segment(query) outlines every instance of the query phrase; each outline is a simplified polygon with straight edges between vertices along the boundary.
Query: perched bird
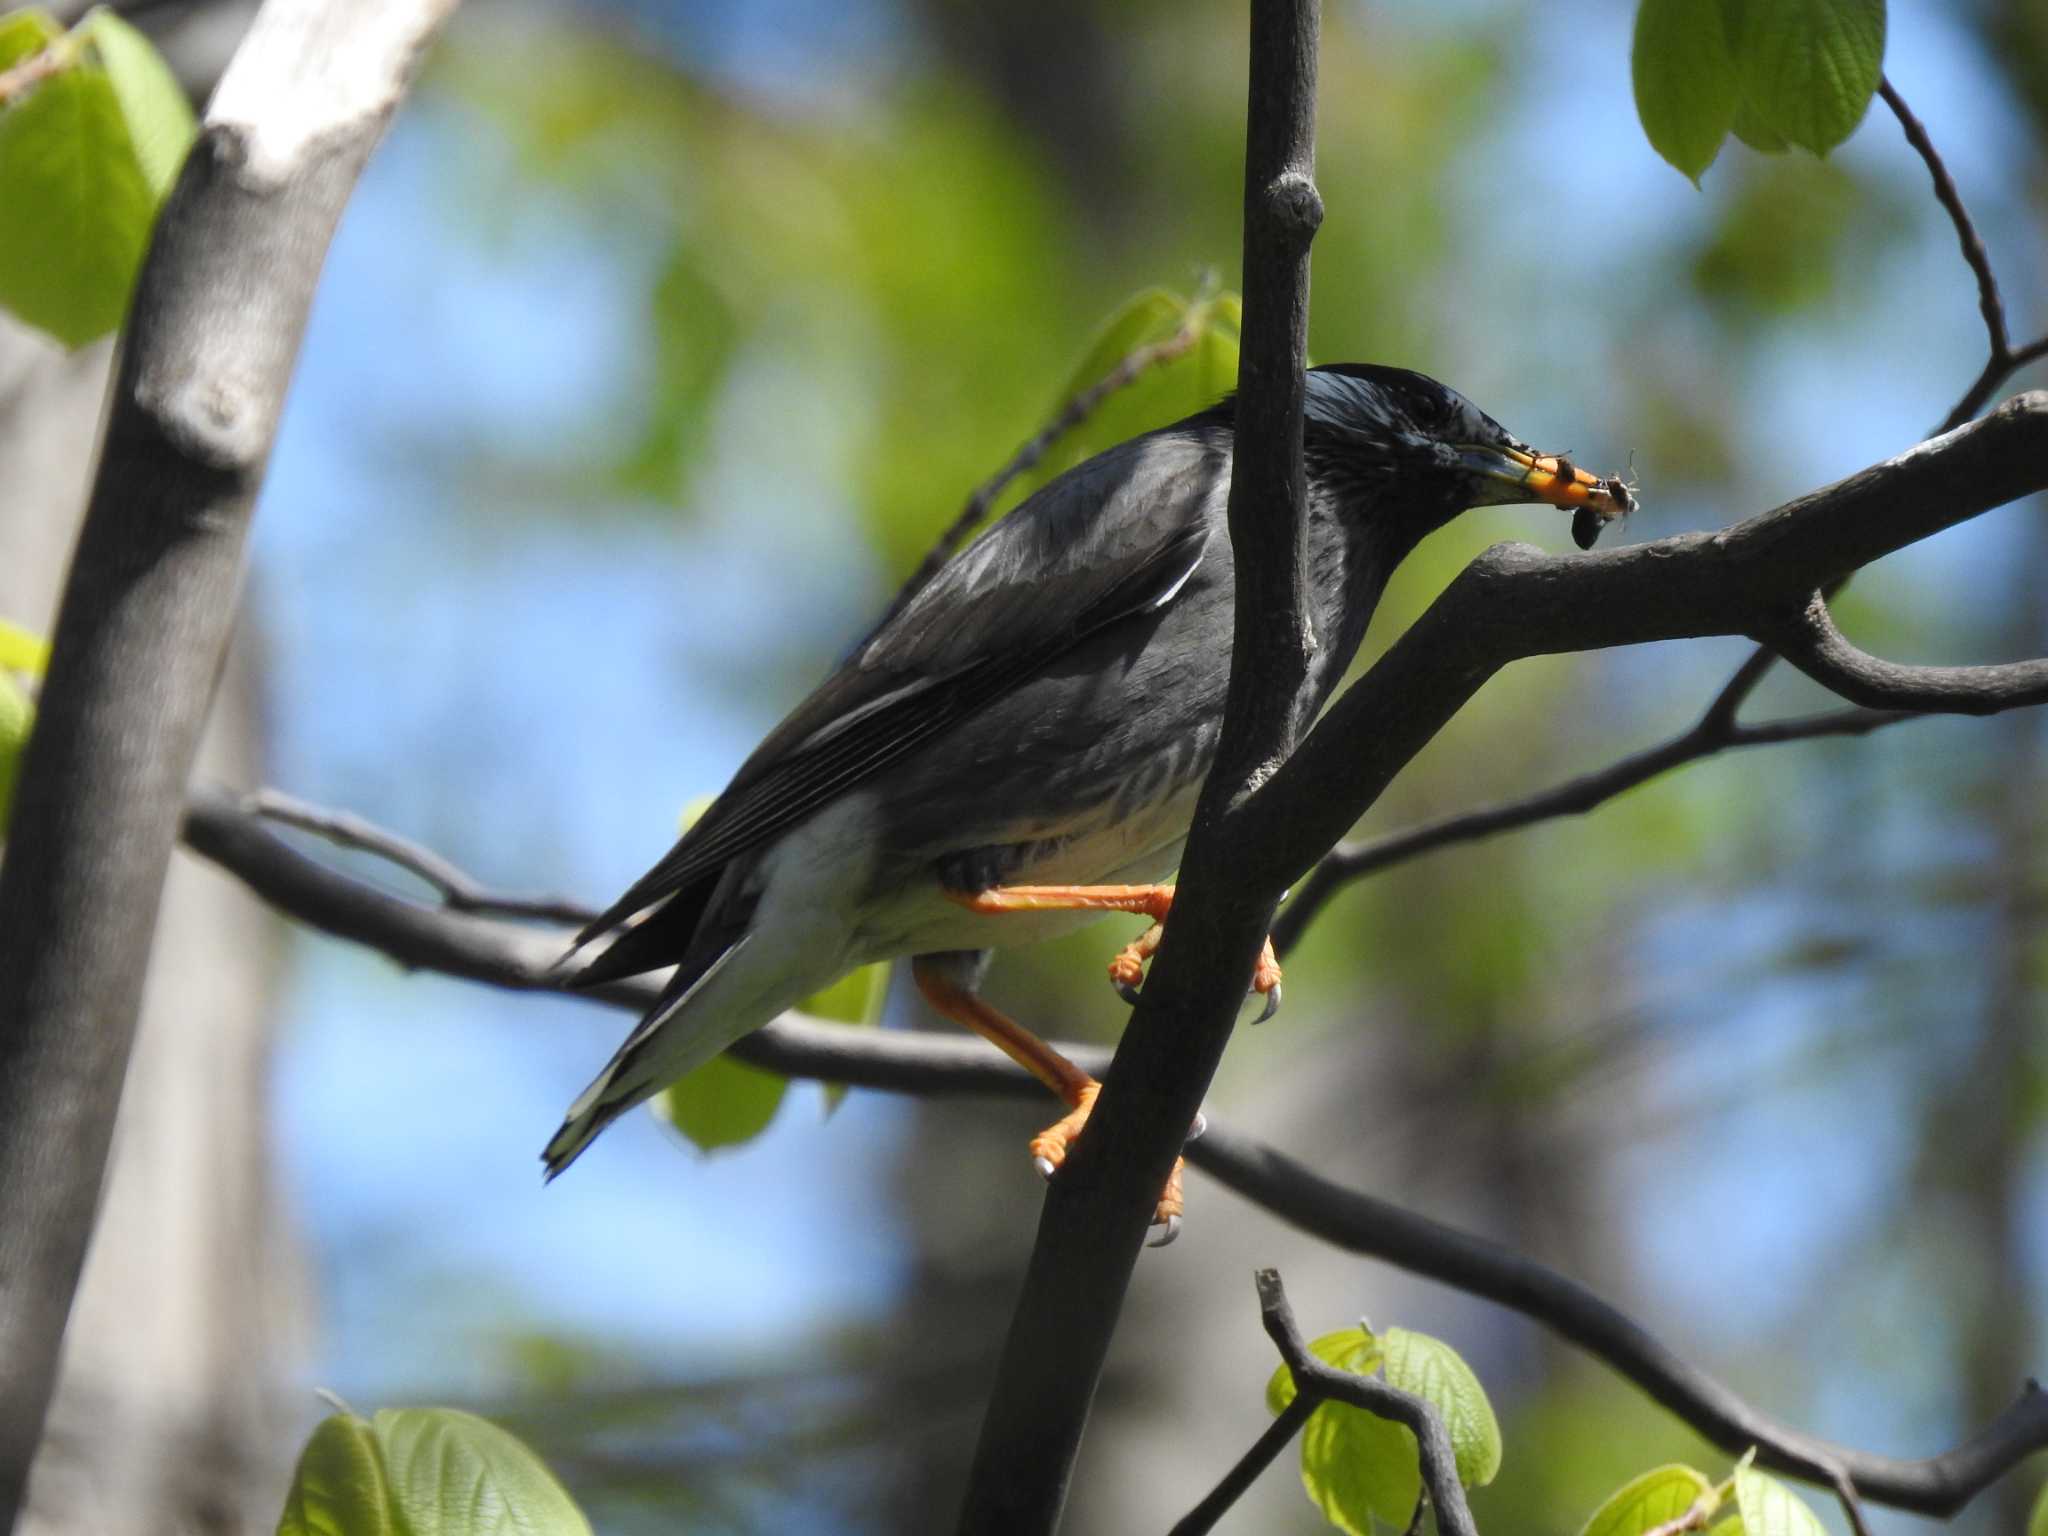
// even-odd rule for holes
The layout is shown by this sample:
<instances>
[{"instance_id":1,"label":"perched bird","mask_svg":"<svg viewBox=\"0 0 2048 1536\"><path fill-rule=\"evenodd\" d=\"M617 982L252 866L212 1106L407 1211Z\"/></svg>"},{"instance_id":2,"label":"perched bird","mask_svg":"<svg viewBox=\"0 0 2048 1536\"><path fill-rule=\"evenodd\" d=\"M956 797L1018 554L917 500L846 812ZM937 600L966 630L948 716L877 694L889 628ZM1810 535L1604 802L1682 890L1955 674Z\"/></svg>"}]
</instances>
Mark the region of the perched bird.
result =
<instances>
[{"instance_id":1,"label":"perched bird","mask_svg":"<svg viewBox=\"0 0 2048 1536\"><path fill-rule=\"evenodd\" d=\"M616 1116L859 964L911 955L918 986L940 1012L982 1033L1058 1092L1074 1112L1031 1143L1040 1170L1051 1176L1094 1101L1094 1080L975 995L989 949L1062 933L1111 909L1144 914L1156 924L1111 967L1128 996L1170 904L1174 871L1221 731L1233 632L1233 561L1226 523L1235 409L1231 401L1112 448L1061 475L1010 512L873 631L764 741L674 848L579 935L570 959L607 934L611 942L567 978L585 986L674 965L659 1000L578 1100L542 1156L553 1178ZM1304 435L1312 621L1319 643L1301 703L1305 718L1322 705L1354 655L1391 571L1422 537L1474 505L1539 501L1574 510L1580 545L1634 506L1629 488L1534 451L1457 393L1421 374L1377 365L1329 365L1307 373ZM1181 1215L1177 1171L1156 1215L1170 1240ZM1277 1001L1279 972L1267 950L1252 985Z\"/></svg>"}]
</instances>

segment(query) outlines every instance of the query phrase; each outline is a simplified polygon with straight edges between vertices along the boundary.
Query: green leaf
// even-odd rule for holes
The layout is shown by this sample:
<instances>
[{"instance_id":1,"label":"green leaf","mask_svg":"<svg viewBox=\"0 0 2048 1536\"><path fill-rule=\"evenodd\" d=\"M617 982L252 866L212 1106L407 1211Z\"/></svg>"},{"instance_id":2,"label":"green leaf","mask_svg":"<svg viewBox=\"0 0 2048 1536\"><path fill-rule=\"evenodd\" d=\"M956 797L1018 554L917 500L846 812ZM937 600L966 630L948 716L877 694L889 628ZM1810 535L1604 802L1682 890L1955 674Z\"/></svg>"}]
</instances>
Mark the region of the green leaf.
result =
<instances>
[{"instance_id":1,"label":"green leaf","mask_svg":"<svg viewBox=\"0 0 2048 1536\"><path fill-rule=\"evenodd\" d=\"M1501 1465L1503 1446L1497 1421L1478 1378L1454 1348L1434 1337L1393 1327L1380 1336L1386 1382L1393 1387L1430 1401L1442 1415L1454 1447L1459 1480L1470 1488L1491 1483Z\"/></svg>"},{"instance_id":2,"label":"green leaf","mask_svg":"<svg viewBox=\"0 0 2048 1536\"><path fill-rule=\"evenodd\" d=\"M2032 1508L2027 1525L2027 1536L2048 1536L2048 1485L2044 1485Z\"/></svg>"},{"instance_id":3,"label":"green leaf","mask_svg":"<svg viewBox=\"0 0 2048 1536\"><path fill-rule=\"evenodd\" d=\"M1420 1491L1419 1451L1414 1436L1403 1426L1347 1404L1327 1402L1319 1406L1302 1429L1301 1474L1307 1495L1330 1523L1354 1536L1371 1536L1373 1515L1398 1528L1406 1528ZM1309 1351L1326 1364L1361 1375L1373 1374L1381 1365L1380 1342L1361 1327L1326 1334L1310 1342ZM1297 1394L1290 1370L1283 1363L1269 1380L1266 1391L1267 1407L1277 1416Z\"/></svg>"},{"instance_id":4,"label":"green leaf","mask_svg":"<svg viewBox=\"0 0 2048 1536\"><path fill-rule=\"evenodd\" d=\"M1722 0L1641 0L1636 19L1631 58L1635 102L1647 139L1660 156L1696 183L1716 157L1736 115L1742 89L1729 44Z\"/></svg>"},{"instance_id":5,"label":"green leaf","mask_svg":"<svg viewBox=\"0 0 2048 1536\"><path fill-rule=\"evenodd\" d=\"M1844 141L1861 121L1881 79L1886 30L1885 0L1744 0L1731 11L1731 41L1745 105L1752 109L1753 121L1768 132L1822 155Z\"/></svg>"},{"instance_id":6,"label":"green leaf","mask_svg":"<svg viewBox=\"0 0 2048 1536\"><path fill-rule=\"evenodd\" d=\"M1745 93L1736 111L1731 131L1746 145L1757 152L1768 154L1782 154L1790 149L1790 141L1773 129L1760 115Z\"/></svg>"},{"instance_id":7,"label":"green leaf","mask_svg":"<svg viewBox=\"0 0 2048 1536\"><path fill-rule=\"evenodd\" d=\"M320 1422L302 1451L277 1529L277 1536L394 1536L398 1529L372 1426L354 1414L337 1413Z\"/></svg>"},{"instance_id":8,"label":"green leaf","mask_svg":"<svg viewBox=\"0 0 2048 1536\"><path fill-rule=\"evenodd\" d=\"M168 65L147 37L114 12L103 7L90 12L75 31L86 42L112 84L135 156L146 182L159 202L169 189L196 134L196 122L189 102Z\"/></svg>"},{"instance_id":9,"label":"green leaf","mask_svg":"<svg viewBox=\"0 0 2048 1536\"><path fill-rule=\"evenodd\" d=\"M655 1111L705 1153L742 1144L761 1134L777 1115L788 1087L788 1079L721 1054L671 1084L654 1101Z\"/></svg>"},{"instance_id":10,"label":"green leaf","mask_svg":"<svg viewBox=\"0 0 2048 1536\"><path fill-rule=\"evenodd\" d=\"M42 51L63 35L61 26L42 9L30 8L0 17L0 70L6 69L34 54Z\"/></svg>"},{"instance_id":11,"label":"green leaf","mask_svg":"<svg viewBox=\"0 0 2048 1536\"><path fill-rule=\"evenodd\" d=\"M1354 1536L1373 1536L1372 1516L1396 1530L1406 1530L1421 1492L1418 1445L1412 1433L1403 1426L1351 1406L1332 1402L1320 1406L1303 1429L1301 1464L1303 1487L1330 1524Z\"/></svg>"},{"instance_id":12,"label":"green leaf","mask_svg":"<svg viewBox=\"0 0 2048 1536\"><path fill-rule=\"evenodd\" d=\"M7 670L0 669L0 842L5 840L9 813L22 755L34 721L34 707L26 693Z\"/></svg>"},{"instance_id":13,"label":"green leaf","mask_svg":"<svg viewBox=\"0 0 2048 1536\"><path fill-rule=\"evenodd\" d=\"M1673 1463L1644 1472L1609 1496L1583 1528L1580 1536L1635 1536L1684 1515L1704 1496L1713 1496L1714 1482L1693 1468Z\"/></svg>"},{"instance_id":14,"label":"green leaf","mask_svg":"<svg viewBox=\"0 0 2048 1536\"><path fill-rule=\"evenodd\" d=\"M591 1536L589 1524L568 1494L540 1460L514 1436L479 1416L451 1409L380 1410L373 1425L399 1530L413 1536Z\"/></svg>"},{"instance_id":15,"label":"green leaf","mask_svg":"<svg viewBox=\"0 0 2048 1536\"><path fill-rule=\"evenodd\" d=\"M113 82L104 69L82 61L42 82L0 113L0 209L0 304L73 348L113 329L123 317L158 203L137 156Z\"/></svg>"},{"instance_id":16,"label":"green leaf","mask_svg":"<svg viewBox=\"0 0 2048 1536\"><path fill-rule=\"evenodd\" d=\"M39 679L47 667L49 646L42 638L0 619L0 670L16 672Z\"/></svg>"},{"instance_id":17,"label":"green leaf","mask_svg":"<svg viewBox=\"0 0 2048 1536\"><path fill-rule=\"evenodd\" d=\"M1826 1529L1813 1510L1786 1484L1753 1467L1754 1449L1739 1463L1733 1475L1734 1489L1743 1531L1748 1536L1826 1536Z\"/></svg>"}]
</instances>

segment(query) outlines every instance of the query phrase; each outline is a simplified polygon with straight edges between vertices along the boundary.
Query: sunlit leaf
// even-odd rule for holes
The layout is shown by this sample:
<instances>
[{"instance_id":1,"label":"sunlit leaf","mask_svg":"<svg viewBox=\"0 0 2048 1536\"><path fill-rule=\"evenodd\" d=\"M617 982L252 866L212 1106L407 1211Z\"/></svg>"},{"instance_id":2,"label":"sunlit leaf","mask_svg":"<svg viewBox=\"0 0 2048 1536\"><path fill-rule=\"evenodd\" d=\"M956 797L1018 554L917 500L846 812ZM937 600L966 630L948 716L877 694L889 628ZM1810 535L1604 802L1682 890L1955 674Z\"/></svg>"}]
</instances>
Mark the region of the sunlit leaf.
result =
<instances>
[{"instance_id":1,"label":"sunlit leaf","mask_svg":"<svg viewBox=\"0 0 2048 1536\"><path fill-rule=\"evenodd\" d=\"M2048 1536L2048 1485L2044 1485L2033 1505L2027 1525L2027 1536Z\"/></svg>"},{"instance_id":2,"label":"sunlit leaf","mask_svg":"<svg viewBox=\"0 0 2048 1536\"><path fill-rule=\"evenodd\" d=\"M590 1527L578 1508L544 1464L520 1440L485 1419L453 1409L380 1410L373 1422L392 1504L405 1536L590 1536Z\"/></svg>"},{"instance_id":3,"label":"sunlit leaf","mask_svg":"<svg viewBox=\"0 0 2048 1536\"><path fill-rule=\"evenodd\" d=\"M1886 32L1886 0L1745 0L1731 7L1731 39L1745 106L1752 110L1745 123L1823 155L1847 138L1864 116L1881 79Z\"/></svg>"},{"instance_id":4,"label":"sunlit leaf","mask_svg":"<svg viewBox=\"0 0 2048 1536\"><path fill-rule=\"evenodd\" d=\"M1581 1536L1636 1536L1685 1514L1714 1489L1713 1481L1695 1469L1673 1463L1647 1471L1621 1487L1604 1502L1583 1527Z\"/></svg>"},{"instance_id":5,"label":"sunlit leaf","mask_svg":"<svg viewBox=\"0 0 2048 1536\"><path fill-rule=\"evenodd\" d=\"M336 1413L319 1423L301 1453L277 1528L277 1536L396 1536L398 1528L372 1425L354 1414Z\"/></svg>"},{"instance_id":6,"label":"sunlit leaf","mask_svg":"<svg viewBox=\"0 0 2048 1536\"><path fill-rule=\"evenodd\" d=\"M49 648L46 640L0 619L0 671L11 671L39 679L47 667Z\"/></svg>"},{"instance_id":7,"label":"sunlit leaf","mask_svg":"<svg viewBox=\"0 0 2048 1536\"><path fill-rule=\"evenodd\" d=\"M1641 0L1636 17L1631 59L1635 102L1646 136L1656 152L1695 183L1713 161L1735 118L1742 90L1727 36L1723 0Z\"/></svg>"},{"instance_id":8,"label":"sunlit leaf","mask_svg":"<svg viewBox=\"0 0 2048 1536\"><path fill-rule=\"evenodd\" d=\"M43 50L63 35L63 29L48 13L38 8L29 8L0 16L0 70L4 70Z\"/></svg>"},{"instance_id":9,"label":"sunlit leaf","mask_svg":"<svg viewBox=\"0 0 2048 1536\"><path fill-rule=\"evenodd\" d=\"M1491 1483L1502 1462L1502 1439L1495 1415L1477 1377L1455 1349L1435 1337L1392 1327L1379 1337L1385 1377L1389 1385L1431 1402L1441 1413L1453 1444L1460 1481L1470 1488Z\"/></svg>"},{"instance_id":10,"label":"sunlit leaf","mask_svg":"<svg viewBox=\"0 0 2048 1536\"><path fill-rule=\"evenodd\" d=\"M788 1088L788 1079L720 1054L673 1083L652 1101L656 1112L701 1150L708 1152L745 1143L762 1133L777 1115Z\"/></svg>"},{"instance_id":11,"label":"sunlit leaf","mask_svg":"<svg viewBox=\"0 0 2048 1536\"><path fill-rule=\"evenodd\" d=\"M0 204L11 212L0 224L0 303L26 322L75 347L115 328L122 316L145 243L155 201L129 145L112 84L102 70L75 67L49 79L0 116Z\"/></svg>"},{"instance_id":12,"label":"sunlit leaf","mask_svg":"<svg viewBox=\"0 0 2048 1536\"><path fill-rule=\"evenodd\" d=\"M1745 1536L1826 1536L1826 1529L1812 1508L1786 1484L1753 1467L1753 1450L1737 1465L1733 1478L1735 1496Z\"/></svg>"},{"instance_id":13,"label":"sunlit leaf","mask_svg":"<svg viewBox=\"0 0 2048 1536\"><path fill-rule=\"evenodd\" d=\"M88 44L113 86L135 155L148 185L159 200L166 194L196 134L196 124L190 104L165 60L148 38L114 12L103 7L89 13L76 32Z\"/></svg>"},{"instance_id":14,"label":"sunlit leaf","mask_svg":"<svg viewBox=\"0 0 2048 1536\"><path fill-rule=\"evenodd\" d=\"M1347 1404L1326 1401L1310 1416L1301 1436L1301 1476L1308 1496L1330 1523L1354 1536L1371 1536L1373 1515L1401 1529L1411 1516L1421 1488L1418 1447L1413 1434L1403 1426ZM1309 1343L1310 1352L1329 1365L1358 1374L1371 1375L1381 1364L1379 1342L1361 1327L1323 1335ZM1297 1394L1290 1370L1283 1363L1270 1378L1266 1390L1267 1408L1277 1416Z\"/></svg>"}]
</instances>

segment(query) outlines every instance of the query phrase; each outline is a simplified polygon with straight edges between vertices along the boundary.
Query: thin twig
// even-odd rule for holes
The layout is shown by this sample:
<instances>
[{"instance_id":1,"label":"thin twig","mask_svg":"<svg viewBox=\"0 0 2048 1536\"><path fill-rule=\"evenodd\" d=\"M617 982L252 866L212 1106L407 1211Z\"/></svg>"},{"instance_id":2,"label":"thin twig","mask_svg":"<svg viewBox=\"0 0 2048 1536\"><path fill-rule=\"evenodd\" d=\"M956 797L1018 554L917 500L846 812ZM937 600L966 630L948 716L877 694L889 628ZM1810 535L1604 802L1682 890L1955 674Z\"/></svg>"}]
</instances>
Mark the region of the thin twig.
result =
<instances>
[{"instance_id":1,"label":"thin twig","mask_svg":"<svg viewBox=\"0 0 2048 1536\"><path fill-rule=\"evenodd\" d=\"M1659 744L1536 793L1455 814L1396 833L1339 846L1317 866L1276 921L1272 938L1277 953L1288 953L1335 894L1359 879L1442 848L1470 842L1562 816L1586 813L1633 788L1680 767L1732 750L1804 740L1863 735L1925 715L1914 711L1855 708L1745 726L1722 714L1722 701L1730 696L1731 686L1692 728ZM1758 658L1774 659L1774 652L1760 647L1743 669L1750 672Z\"/></svg>"},{"instance_id":2,"label":"thin twig","mask_svg":"<svg viewBox=\"0 0 2048 1536\"><path fill-rule=\"evenodd\" d=\"M464 872L440 854L353 813L318 806L267 787L244 798L244 809L266 820L314 834L335 845L372 854L416 876L439 892L443 905L456 911L556 922L579 927L595 915L591 908L561 897L516 895L493 890Z\"/></svg>"},{"instance_id":3,"label":"thin twig","mask_svg":"<svg viewBox=\"0 0 2048 1536\"><path fill-rule=\"evenodd\" d=\"M1054 443L1087 420L1106 398L1134 383L1143 373L1181 357L1192 347L1210 321L1210 304L1204 299L1191 304L1181 326L1171 337L1134 348L1097 382L1076 394L999 470L980 485L895 594L877 628L887 624L927 585L981 522L1010 482L1035 467Z\"/></svg>"},{"instance_id":4,"label":"thin twig","mask_svg":"<svg viewBox=\"0 0 2048 1536\"><path fill-rule=\"evenodd\" d=\"M1870 1536L1870 1530L1854 1483L1848 1471L1838 1465L1834 1470L1833 1487L1853 1536Z\"/></svg>"},{"instance_id":5,"label":"thin twig","mask_svg":"<svg viewBox=\"0 0 2048 1536\"><path fill-rule=\"evenodd\" d=\"M1173 1526L1168 1536L1206 1536L1302 1429L1320 1403L1319 1396L1299 1391L1254 1443L1192 1510Z\"/></svg>"},{"instance_id":6,"label":"thin twig","mask_svg":"<svg viewBox=\"0 0 2048 1536\"><path fill-rule=\"evenodd\" d=\"M1710 1518L1721 1508L1722 1496L1717 1488L1709 1488L1701 1493L1687 1509L1671 1519L1649 1528L1641 1536L1681 1536L1681 1533L1705 1528Z\"/></svg>"},{"instance_id":7,"label":"thin twig","mask_svg":"<svg viewBox=\"0 0 2048 1536\"><path fill-rule=\"evenodd\" d=\"M1988 337L1988 357L1979 375L1937 430L1947 432L1975 416L2007 377L2024 365L2048 354L2048 335L2016 349L2011 344L2001 291L1987 250L1952 177L1926 129L1887 78L1881 78L1878 92L1899 122L1905 138L1929 170L1936 197L1953 223L1963 258L1976 278L1980 310Z\"/></svg>"}]
</instances>

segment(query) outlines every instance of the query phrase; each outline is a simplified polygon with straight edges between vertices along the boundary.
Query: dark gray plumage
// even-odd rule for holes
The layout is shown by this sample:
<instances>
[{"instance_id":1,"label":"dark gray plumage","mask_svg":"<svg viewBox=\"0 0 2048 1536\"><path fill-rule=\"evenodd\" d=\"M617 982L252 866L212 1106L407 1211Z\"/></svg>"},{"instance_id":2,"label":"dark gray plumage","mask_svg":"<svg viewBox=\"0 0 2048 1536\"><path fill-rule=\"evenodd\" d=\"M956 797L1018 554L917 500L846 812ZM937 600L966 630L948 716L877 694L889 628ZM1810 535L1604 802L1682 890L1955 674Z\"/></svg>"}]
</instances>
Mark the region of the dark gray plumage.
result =
<instances>
[{"instance_id":1,"label":"dark gray plumage","mask_svg":"<svg viewBox=\"0 0 2048 1536\"><path fill-rule=\"evenodd\" d=\"M1234 412L1230 402L1109 450L1060 476L1000 521L877 630L762 743L707 812L661 861L579 936L579 946L615 930L616 937L572 978L585 985L675 964L662 999L575 1105L543 1156L550 1176L562 1170L612 1118L854 966L871 960L1019 943L1091 921L1096 913L975 914L945 896L1004 884L1153 882L1174 869L1220 729L1232 637L1233 567L1226 523ZM1355 652L1390 572L1422 537L1473 505L1541 499L1607 520L1630 509L1627 489L1533 452L1458 394L1417 373L1340 364L1309 372L1304 429L1316 661L1299 708L1318 710Z\"/></svg>"}]
</instances>

